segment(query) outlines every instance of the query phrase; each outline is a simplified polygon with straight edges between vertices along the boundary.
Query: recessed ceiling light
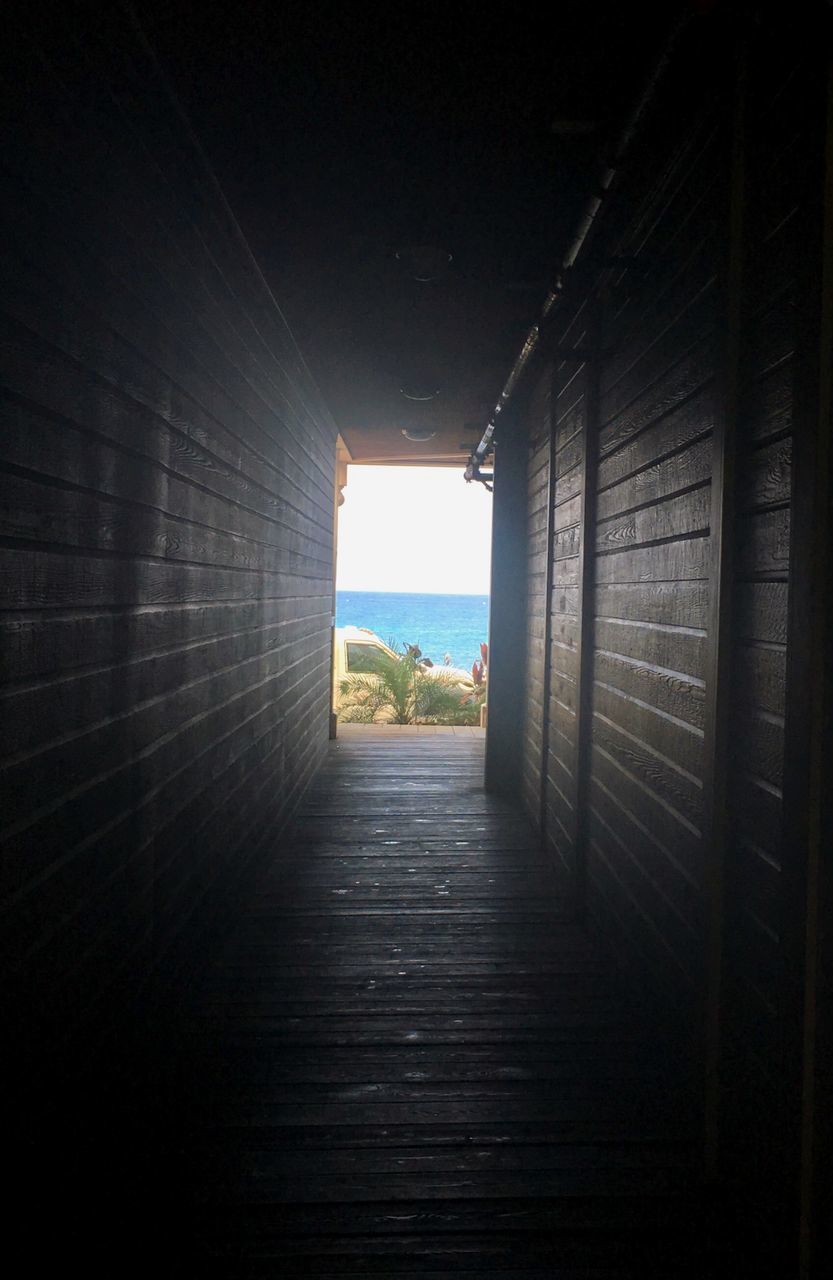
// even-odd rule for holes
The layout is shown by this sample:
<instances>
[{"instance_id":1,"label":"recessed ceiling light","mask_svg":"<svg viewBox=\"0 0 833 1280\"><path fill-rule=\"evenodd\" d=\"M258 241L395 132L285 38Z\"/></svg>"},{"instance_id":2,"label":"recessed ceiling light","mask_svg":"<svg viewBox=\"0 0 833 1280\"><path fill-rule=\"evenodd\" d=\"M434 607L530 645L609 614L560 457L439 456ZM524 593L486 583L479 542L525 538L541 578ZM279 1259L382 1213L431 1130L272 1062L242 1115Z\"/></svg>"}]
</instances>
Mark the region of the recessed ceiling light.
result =
<instances>
[{"instance_id":1,"label":"recessed ceiling light","mask_svg":"<svg viewBox=\"0 0 833 1280\"><path fill-rule=\"evenodd\" d=\"M585 119L576 119L556 118L551 123L551 129L554 134L564 137L578 137L587 136L595 132L598 126L596 121Z\"/></svg>"},{"instance_id":2,"label":"recessed ceiling light","mask_svg":"<svg viewBox=\"0 0 833 1280\"><path fill-rule=\"evenodd\" d=\"M422 402L434 400L440 393L438 389L432 388L428 385L421 385L407 384L399 389L401 393L405 398L414 401Z\"/></svg>"},{"instance_id":3,"label":"recessed ceiling light","mask_svg":"<svg viewBox=\"0 0 833 1280\"><path fill-rule=\"evenodd\" d=\"M400 248L396 253L396 258L414 279L420 282L430 282L439 278L446 272L452 261L452 254L446 250L430 245L417 245Z\"/></svg>"},{"instance_id":4,"label":"recessed ceiling light","mask_svg":"<svg viewBox=\"0 0 833 1280\"><path fill-rule=\"evenodd\" d=\"M437 433L434 431L411 428L402 429L401 434L407 439L412 442L419 443L427 442L435 437Z\"/></svg>"}]
</instances>

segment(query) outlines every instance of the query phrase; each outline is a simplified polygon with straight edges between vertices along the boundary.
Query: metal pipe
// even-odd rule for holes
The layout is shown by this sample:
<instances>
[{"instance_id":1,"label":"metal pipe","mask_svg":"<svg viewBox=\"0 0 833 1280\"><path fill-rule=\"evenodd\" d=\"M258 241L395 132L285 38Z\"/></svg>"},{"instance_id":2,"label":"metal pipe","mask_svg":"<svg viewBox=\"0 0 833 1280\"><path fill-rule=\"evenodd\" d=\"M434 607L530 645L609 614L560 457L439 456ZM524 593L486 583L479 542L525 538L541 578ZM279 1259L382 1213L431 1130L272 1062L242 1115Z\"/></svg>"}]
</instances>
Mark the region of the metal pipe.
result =
<instances>
[{"instance_id":1,"label":"metal pipe","mask_svg":"<svg viewBox=\"0 0 833 1280\"><path fill-rule=\"evenodd\" d=\"M491 450L498 418L539 345L541 324L547 319L563 293L565 281L576 262L595 223L600 210L622 166L641 122L666 71L681 36L694 14L689 8L678 19L642 91L619 136L612 160L602 169L598 186L581 215L573 238L562 260L555 284L545 298L539 319L530 329L519 354L501 391L491 417L478 444L471 454L464 473L466 481L480 480L480 467Z\"/></svg>"}]
</instances>

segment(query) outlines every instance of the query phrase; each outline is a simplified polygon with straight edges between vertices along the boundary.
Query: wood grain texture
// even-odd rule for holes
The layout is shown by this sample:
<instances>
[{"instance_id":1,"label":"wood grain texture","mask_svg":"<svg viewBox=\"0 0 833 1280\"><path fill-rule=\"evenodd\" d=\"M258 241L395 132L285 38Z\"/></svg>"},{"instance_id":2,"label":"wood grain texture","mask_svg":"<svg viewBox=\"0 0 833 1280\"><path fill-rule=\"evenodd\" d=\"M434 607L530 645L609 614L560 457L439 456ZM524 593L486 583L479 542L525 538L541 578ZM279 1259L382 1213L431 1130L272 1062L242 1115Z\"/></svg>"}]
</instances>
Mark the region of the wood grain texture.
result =
<instances>
[{"instance_id":1,"label":"wood grain texture","mask_svg":"<svg viewBox=\"0 0 833 1280\"><path fill-rule=\"evenodd\" d=\"M551 367L551 482L550 487L552 519L550 589L546 619L550 644L547 661L540 786L541 829L566 893L580 910L581 886L580 854L581 832L579 816L582 766L580 759L582 684L584 666L582 651L586 647L583 605L586 594L585 577L589 570L587 534L591 517L587 507L587 432L595 429L595 399L586 361L568 354L573 350L584 351L596 340L590 334L586 310L581 307L567 310L560 323L558 333L558 353Z\"/></svg>"},{"instance_id":2,"label":"wood grain texture","mask_svg":"<svg viewBox=\"0 0 833 1280\"><path fill-rule=\"evenodd\" d=\"M606 277L600 381L599 456L593 529L594 571L582 604L592 615L593 644L583 675L592 685L586 809L577 816L587 842L587 908L601 935L641 988L666 1009L695 1019L703 980L706 927L702 841L707 629L710 600L712 435L716 412L717 277L720 255L723 180L715 114L693 108L691 82L667 93L690 94L683 107L676 96L677 128L656 132L625 182L629 193L604 235L610 257L646 265Z\"/></svg>"},{"instance_id":3,"label":"wood grain texture","mask_svg":"<svg viewBox=\"0 0 833 1280\"><path fill-rule=\"evenodd\" d=\"M545 641L547 633L547 586L552 577L548 569L552 523L550 471L550 377L548 369L539 378L529 398L525 413L528 442L527 481L527 584L525 625L528 636L540 637L541 645L526 648L522 773L522 792L525 809L534 823L540 823L542 786L541 771L546 676L545 661Z\"/></svg>"},{"instance_id":4,"label":"wood grain texture","mask_svg":"<svg viewBox=\"0 0 833 1280\"><path fill-rule=\"evenodd\" d=\"M50 1077L73 1052L80 1061L115 1026L127 1029L136 992L155 987L172 1003L211 923L228 908L255 862L262 837L281 831L327 746L335 427L270 292L150 55L123 9L117 7L88 30L67 12L29 32L19 51L28 91L4 102L0 348L0 478L4 494L0 539L3 742L2 896L4 955L15 975L19 1067Z\"/></svg>"},{"instance_id":5,"label":"wood grain texture","mask_svg":"<svg viewBox=\"0 0 833 1280\"><path fill-rule=\"evenodd\" d=\"M365 1274L374 1255L394 1268L460 1266L479 1274L557 1274L573 1259L586 1270L601 1261L610 1275L628 1274L649 1243L639 1224L650 1221L650 1254L664 1250L674 1273L697 1262L675 1254L678 1208L687 1192L687 1100L663 1046L649 1046L594 951L562 914L554 873L524 818L481 790L482 752L476 741L442 738L376 742L338 740L307 808L309 816L328 811L313 837L306 815L298 823L294 855L267 868L227 954L203 989L191 1060L199 1101L187 1107L187 1145L205 1152L191 1218L217 1257L242 1246L253 1266L279 1257L282 1275ZM412 777L414 797L435 796L441 804L415 840L403 833L402 779ZM390 827L357 841L344 822L363 813L370 795ZM473 809L450 839L449 819L458 820L461 796Z\"/></svg>"},{"instance_id":6,"label":"wood grain texture","mask_svg":"<svg viewBox=\"0 0 833 1280\"><path fill-rule=\"evenodd\" d=\"M814 58L804 37L783 32L784 50L774 61L763 29L751 43L752 92L747 120L749 233L746 246L750 293L745 303L743 369L738 412L738 515L736 535L736 628L733 645L733 696L730 765L733 829L727 860L726 1022L731 1038L727 1053L725 1167L737 1177L739 1142L746 1153L746 1173L770 1207L769 1239L775 1240L792 1211L787 1170L797 1148L797 1118L787 1097L796 1089L781 1078L800 1053L800 1002L784 988L791 947L786 923L790 881L800 876L800 852L789 849L784 800L791 753L785 734L785 714L790 708L787 677L797 633L788 626L789 613L806 570L793 544L793 517L802 499L793 482L798 430L802 431L801 373L820 340L806 314L816 270L811 264L808 231L812 194ZM740 1122L730 1114L738 1094L745 1094ZM804 946L793 934L793 956ZM793 1269L787 1260L778 1269Z\"/></svg>"}]
</instances>

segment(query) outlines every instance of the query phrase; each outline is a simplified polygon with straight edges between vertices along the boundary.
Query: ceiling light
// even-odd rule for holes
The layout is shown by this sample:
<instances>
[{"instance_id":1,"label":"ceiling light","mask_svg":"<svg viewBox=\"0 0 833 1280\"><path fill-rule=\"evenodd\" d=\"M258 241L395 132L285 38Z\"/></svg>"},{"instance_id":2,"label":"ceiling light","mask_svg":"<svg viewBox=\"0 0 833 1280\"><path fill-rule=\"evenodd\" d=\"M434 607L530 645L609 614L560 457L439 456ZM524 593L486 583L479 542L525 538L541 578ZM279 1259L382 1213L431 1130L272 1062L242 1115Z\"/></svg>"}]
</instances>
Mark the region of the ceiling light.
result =
<instances>
[{"instance_id":1,"label":"ceiling light","mask_svg":"<svg viewBox=\"0 0 833 1280\"><path fill-rule=\"evenodd\" d=\"M452 254L446 250L429 245L418 245L400 248L395 254L397 259L414 279L420 282L430 282L439 278L446 272L452 261Z\"/></svg>"},{"instance_id":2,"label":"ceiling light","mask_svg":"<svg viewBox=\"0 0 833 1280\"><path fill-rule=\"evenodd\" d=\"M402 430L401 434L407 439L412 442L419 443L424 443L434 438L437 433L426 429L407 428Z\"/></svg>"},{"instance_id":3,"label":"ceiling light","mask_svg":"<svg viewBox=\"0 0 833 1280\"><path fill-rule=\"evenodd\" d=\"M432 388L428 385L421 385L407 384L399 389L401 393L405 398L413 401L424 402L433 400L440 394L438 389Z\"/></svg>"},{"instance_id":4,"label":"ceiling light","mask_svg":"<svg viewBox=\"0 0 833 1280\"><path fill-rule=\"evenodd\" d=\"M587 136L595 132L597 128L597 121L585 119L572 119L556 118L551 123L551 129L554 134L564 137L578 137Z\"/></svg>"}]
</instances>

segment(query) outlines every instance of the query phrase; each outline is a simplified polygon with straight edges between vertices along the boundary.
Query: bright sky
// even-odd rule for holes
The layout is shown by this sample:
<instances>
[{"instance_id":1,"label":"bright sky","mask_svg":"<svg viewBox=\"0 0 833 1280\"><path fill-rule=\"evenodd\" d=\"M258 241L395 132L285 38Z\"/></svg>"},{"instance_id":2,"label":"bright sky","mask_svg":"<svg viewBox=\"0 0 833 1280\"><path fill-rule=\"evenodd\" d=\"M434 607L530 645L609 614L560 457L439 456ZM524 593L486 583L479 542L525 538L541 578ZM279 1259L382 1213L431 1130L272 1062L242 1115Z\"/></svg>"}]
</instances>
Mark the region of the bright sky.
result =
<instances>
[{"instance_id":1,"label":"bright sky","mask_svg":"<svg viewBox=\"0 0 833 1280\"><path fill-rule=\"evenodd\" d=\"M465 484L461 468L374 466L350 465L344 494L345 502L339 509L337 579L338 589L427 593L489 594L489 581L492 496L478 483Z\"/></svg>"}]
</instances>

